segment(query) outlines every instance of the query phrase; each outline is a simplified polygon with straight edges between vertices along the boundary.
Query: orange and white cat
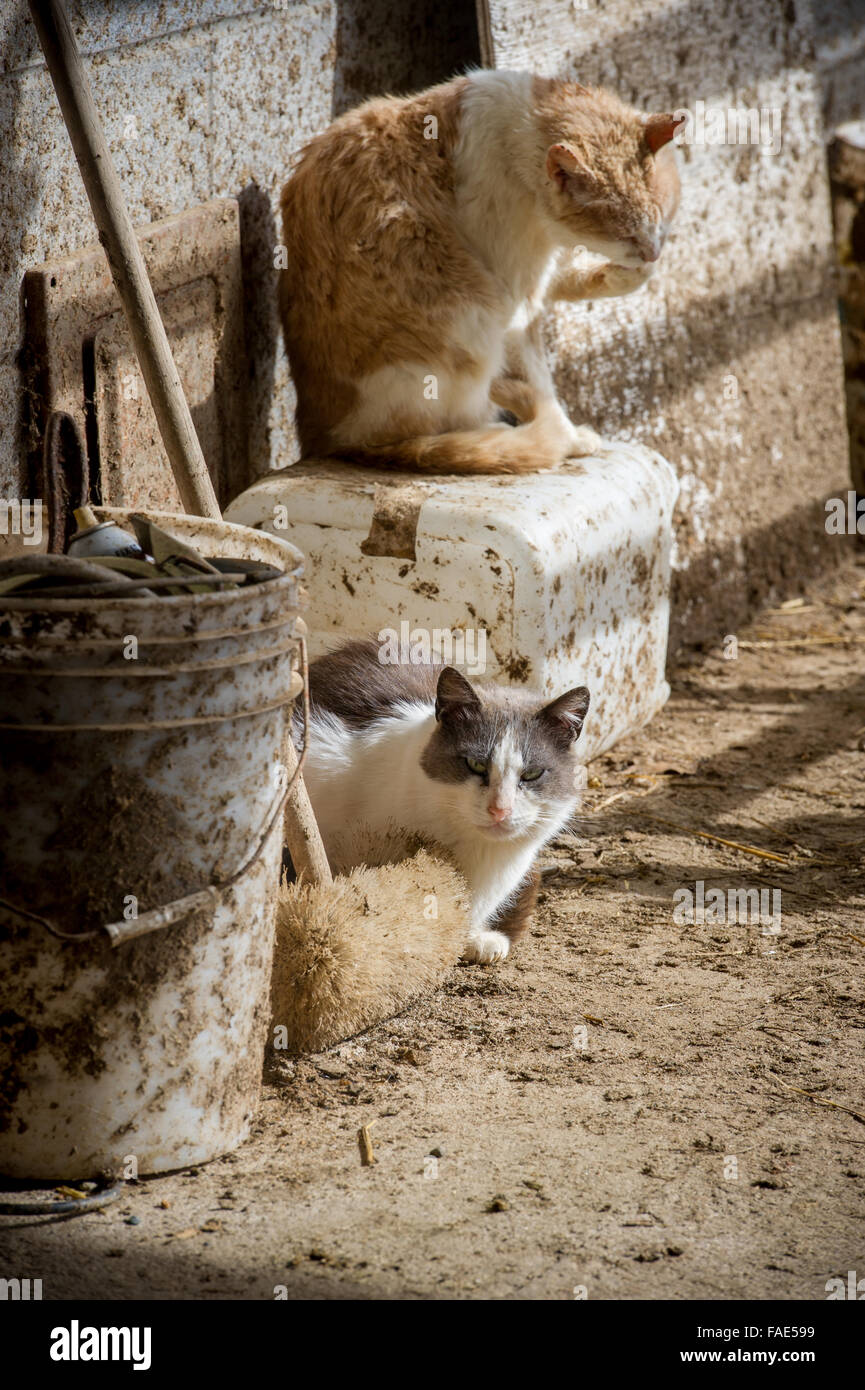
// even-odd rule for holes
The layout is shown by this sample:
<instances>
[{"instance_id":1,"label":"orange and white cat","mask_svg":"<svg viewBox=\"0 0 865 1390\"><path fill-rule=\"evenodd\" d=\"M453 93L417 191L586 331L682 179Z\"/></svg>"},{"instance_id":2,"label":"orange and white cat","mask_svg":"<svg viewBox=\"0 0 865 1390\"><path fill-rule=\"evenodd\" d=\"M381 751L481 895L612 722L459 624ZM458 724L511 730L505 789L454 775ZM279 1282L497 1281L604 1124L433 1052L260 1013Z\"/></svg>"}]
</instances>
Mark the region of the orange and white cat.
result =
<instances>
[{"instance_id":1,"label":"orange and white cat","mask_svg":"<svg viewBox=\"0 0 865 1390\"><path fill-rule=\"evenodd\" d=\"M643 286L658 259L678 204L679 182L671 141L677 128L673 115L643 115L604 90L514 72L477 71L408 98L377 98L342 117L308 146L281 196L287 264L282 273L280 295L286 345L297 394L297 423L303 455L438 472L516 472L557 466L565 457L591 454L603 445L590 427L573 425L557 400L540 333L545 308L553 301L590 299L628 293ZM502 423L499 406L521 423Z\"/></svg>"}]
</instances>

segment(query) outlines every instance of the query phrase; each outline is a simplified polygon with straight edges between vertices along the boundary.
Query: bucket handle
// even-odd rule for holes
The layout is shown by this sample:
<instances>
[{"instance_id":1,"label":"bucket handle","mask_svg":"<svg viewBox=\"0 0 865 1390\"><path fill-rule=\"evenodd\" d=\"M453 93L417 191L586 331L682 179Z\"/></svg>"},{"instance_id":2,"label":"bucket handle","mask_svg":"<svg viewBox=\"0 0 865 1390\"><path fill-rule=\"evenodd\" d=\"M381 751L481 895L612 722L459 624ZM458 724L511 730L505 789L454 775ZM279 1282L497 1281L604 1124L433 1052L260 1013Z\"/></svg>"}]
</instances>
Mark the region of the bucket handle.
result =
<instances>
[{"instance_id":1,"label":"bucket handle","mask_svg":"<svg viewBox=\"0 0 865 1390\"><path fill-rule=\"evenodd\" d=\"M287 801L304 765L309 745L310 702L307 644L305 634L297 632L301 655L303 726L303 739L297 764L289 779L284 768L280 768L280 787L252 855L228 878L127 920L103 924L99 927L83 933L65 932L46 918L22 909L0 898L0 907L20 918L41 925L60 940L78 942L91 941L106 933L113 947L172 925L187 918L200 909L216 906L225 890L237 883L258 861L275 826L282 816Z\"/></svg>"}]
</instances>

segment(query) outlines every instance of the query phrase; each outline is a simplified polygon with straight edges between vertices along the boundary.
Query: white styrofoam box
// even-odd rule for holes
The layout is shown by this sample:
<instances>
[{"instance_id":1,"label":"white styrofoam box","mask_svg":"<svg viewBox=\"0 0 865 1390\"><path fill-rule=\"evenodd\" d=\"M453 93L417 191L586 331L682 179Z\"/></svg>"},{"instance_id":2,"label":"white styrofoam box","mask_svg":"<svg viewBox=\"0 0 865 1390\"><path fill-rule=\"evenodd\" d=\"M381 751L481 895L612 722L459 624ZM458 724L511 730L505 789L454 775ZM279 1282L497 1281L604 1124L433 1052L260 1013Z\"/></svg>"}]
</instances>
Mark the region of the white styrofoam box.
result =
<instances>
[{"instance_id":1,"label":"white styrofoam box","mask_svg":"<svg viewBox=\"0 0 865 1390\"><path fill-rule=\"evenodd\" d=\"M671 518L678 488L672 468L660 455L641 446L615 444L600 457L568 461L560 470L521 476L429 476L375 470L327 462L303 463L262 478L231 503L225 518L290 539L305 555L311 655L330 649L343 636L381 635L383 657L437 651L471 677L525 687L551 697L585 683L593 700L582 739L587 760L651 718L670 694L664 675L669 612Z\"/></svg>"}]
</instances>

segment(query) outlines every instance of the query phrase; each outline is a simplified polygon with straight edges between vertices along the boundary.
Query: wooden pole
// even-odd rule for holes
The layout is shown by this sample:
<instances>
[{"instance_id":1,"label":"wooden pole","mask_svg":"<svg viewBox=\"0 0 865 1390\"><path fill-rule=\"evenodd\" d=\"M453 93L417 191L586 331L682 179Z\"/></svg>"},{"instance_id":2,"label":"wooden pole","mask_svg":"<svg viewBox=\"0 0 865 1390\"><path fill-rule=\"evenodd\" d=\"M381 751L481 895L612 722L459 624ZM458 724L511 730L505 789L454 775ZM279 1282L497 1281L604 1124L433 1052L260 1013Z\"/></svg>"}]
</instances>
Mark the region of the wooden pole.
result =
<instances>
[{"instance_id":1,"label":"wooden pole","mask_svg":"<svg viewBox=\"0 0 865 1390\"><path fill-rule=\"evenodd\" d=\"M291 856L293 866L298 877L302 875L306 883L325 885L331 884L333 879L320 833L302 777L298 776L287 800L284 821L284 840ZM289 733L285 740L284 761L289 776L293 775L297 766L298 759Z\"/></svg>"}]
</instances>

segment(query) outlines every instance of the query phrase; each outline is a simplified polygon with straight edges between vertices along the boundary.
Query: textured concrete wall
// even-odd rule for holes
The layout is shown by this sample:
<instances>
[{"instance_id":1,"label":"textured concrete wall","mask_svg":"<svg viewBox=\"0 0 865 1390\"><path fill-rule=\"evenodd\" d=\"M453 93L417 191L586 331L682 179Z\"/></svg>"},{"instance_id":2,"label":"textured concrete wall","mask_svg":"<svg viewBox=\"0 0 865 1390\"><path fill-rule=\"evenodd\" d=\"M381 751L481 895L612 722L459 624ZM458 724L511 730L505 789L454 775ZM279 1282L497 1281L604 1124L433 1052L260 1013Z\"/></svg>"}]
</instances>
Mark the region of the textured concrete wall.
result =
<instances>
[{"instance_id":1,"label":"textured concrete wall","mask_svg":"<svg viewBox=\"0 0 865 1390\"><path fill-rule=\"evenodd\" d=\"M736 105L781 109L783 145L777 156L748 146L691 147L681 152L685 194L675 234L656 280L637 298L562 311L550 329L561 389L571 408L614 436L647 440L667 454L681 475L682 495L677 514L674 640L726 631L774 586L782 590L838 546L825 538L821 498L847 486L846 444L820 100L831 122L862 113L865 40L862 0L817 0L815 17L797 0L491 0L496 62L606 83L645 107ZM273 264L278 191L300 146L335 115L374 91L414 89L442 78L478 57L473 5L428 0L281 0L255 7L233 0L70 0L69 7L133 215L144 223L222 194L240 199L246 291L252 456L260 471L294 459L293 396L278 331ZM20 466L19 413L20 284L24 269L93 241L92 223L66 136L22 0L0 0L0 496L28 491Z\"/></svg>"},{"instance_id":2,"label":"textured concrete wall","mask_svg":"<svg viewBox=\"0 0 865 1390\"><path fill-rule=\"evenodd\" d=\"M225 0L67 0L70 17L89 70L95 99L134 219L143 224L220 195L240 198L245 279L253 462L259 471L282 466L296 457L292 420L294 401L277 326L273 251L277 236L278 193L301 146L344 109L381 90L407 91L441 80L478 57L474 9L470 3L450 8L428 0L279 0L261 5ZM70 253L95 240L90 213L50 81L29 18L26 0L0 0L0 496L29 495L21 464L19 371L21 279L27 267Z\"/></svg>"},{"instance_id":3,"label":"textured concrete wall","mask_svg":"<svg viewBox=\"0 0 865 1390\"><path fill-rule=\"evenodd\" d=\"M825 126L829 132L841 122L865 119L865 3L861 0L813 0L812 10L815 46L816 68L821 83Z\"/></svg>"},{"instance_id":4,"label":"textured concrete wall","mask_svg":"<svg viewBox=\"0 0 865 1390\"><path fill-rule=\"evenodd\" d=\"M849 486L830 210L813 23L800 0L500 0L490 0L495 66L530 69L609 86L644 109L740 107L780 111L780 151L743 144L682 146L682 208L657 274L644 292L627 299L558 310L549 336L559 360L558 385L573 414L584 415L604 433L651 443L678 469L682 490L676 520L673 640L698 640L728 630L774 588L779 593L840 547L825 534L822 498ZM850 29L838 5L836 32Z\"/></svg>"}]
</instances>

